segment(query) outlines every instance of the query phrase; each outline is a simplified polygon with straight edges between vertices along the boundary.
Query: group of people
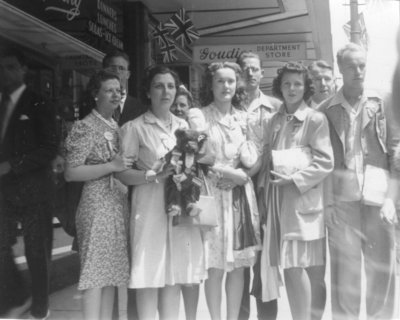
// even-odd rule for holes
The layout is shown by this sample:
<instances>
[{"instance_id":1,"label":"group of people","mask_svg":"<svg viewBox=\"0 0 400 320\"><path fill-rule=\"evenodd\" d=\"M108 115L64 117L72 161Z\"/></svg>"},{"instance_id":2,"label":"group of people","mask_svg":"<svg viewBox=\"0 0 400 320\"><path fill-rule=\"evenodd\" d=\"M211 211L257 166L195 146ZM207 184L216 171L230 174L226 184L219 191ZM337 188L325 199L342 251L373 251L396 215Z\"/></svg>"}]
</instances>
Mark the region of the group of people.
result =
<instances>
[{"instance_id":1,"label":"group of people","mask_svg":"<svg viewBox=\"0 0 400 320\"><path fill-rule=\"evenodd\" d=\"M196 101L180 81L177 73L166 66L153 66L146 70L140 99L147 108L127 116L122 116L135 106L126 90L129 76L129 58L121 51L106 56L104 68L93 75L87 85L93 107L84 118L74 124L64 143L65 179L69 181L85 181L76 213L76 224L80 267L79 290L83 290L83 314L85 319L112 319L115 287L128 286L128 317L137 319L168 319L178 319L181 292L187 319L196 319L200 283L204 283L205 296L211 319L221 319L223 283L226 290L226 319L248 319L250 314L250 294L255 297L258 319L276 319L280 286L285 285L293 319L321 320L326 302L325 270L328 244L330 257L332 312L334 319L356 319L360 316L362 272L366 275L366 313L369 319L390 319L394 317L395 259L395 238L397 183L395 150L399 142L382 99L364 89L366 54L363 47L350 43L337 52L337 61L344 85L336 91L332 67L324 61L315 61L308 68L297 62L290 62L278 69L272 90L275 99L266 95L259 90L263 72L259 55L244 51L236 62L215 62L206 67L202 103ZM25 141L16 145L8 120L2 122L2 149L0 162L2 219L0 225L22 219L27 247L30 235L43 245L43 261L49 262L47 241L52 229L46 221L47 233L31 230L31 219L51 219L45 210L48 199L21 202L21 196L50 196L38 189L38 182L25 181L26 171L43 174L58 150L47 104L39 102L40 108L22 110L18 120L32 119L32 123L17 123L18 134L28 134ZM214 159L200 180L210 188L215 204L212 214L216 216L217 226L202 228L196 225L172 224L173 217L180 212L165 210L165 186L167 178L176 173L176 165L163 160L175 148L177 129L199 130L207 136L206 144ZM40 287L47 286L48 272L42 269L43 277L39 279L33 265L39 254L30 255L26 251L32 278L42 284L33 284L31 313L36 319L48 316L48 297L38 294ZM1 226L1 259L12 257L11 247L12 235ZM6 61L19 62L18 56L8 55L1 59L0 69L5 75L10 68ZM26 305L26 293L7 305L12 307ZM1 280L15 268L11 262L0 273ZM28 91L21 82L5 88L11 93L21 86ZM29 151L29 157L16 150L19 146ZM40 134L29 135L26 130L37 130ZM197 121L191 121L194 109Z\"/></svg>"}]
</instances>

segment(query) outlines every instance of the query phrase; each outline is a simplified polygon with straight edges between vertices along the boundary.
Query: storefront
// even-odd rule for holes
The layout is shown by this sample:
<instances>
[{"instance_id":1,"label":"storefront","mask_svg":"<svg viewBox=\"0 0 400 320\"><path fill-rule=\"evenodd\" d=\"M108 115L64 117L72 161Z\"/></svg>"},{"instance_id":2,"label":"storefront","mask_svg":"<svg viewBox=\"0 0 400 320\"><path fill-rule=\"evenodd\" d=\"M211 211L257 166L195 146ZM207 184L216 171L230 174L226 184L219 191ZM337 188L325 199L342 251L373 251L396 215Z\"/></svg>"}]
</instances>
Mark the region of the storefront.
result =
<instances>
[{"instance_id":1,"label":"storefront","mask_svg":"<svg viewBox=\"0 0 400 320\"><path fill-rule=\"evenodd\" d=\"M101 67L101 62L106 50L113 47L123 49L124 45L121 39L122 31L122 16L118 8L103 0L94 1L30 0L0 0L0 49L10 45L18 47L25 53L28 59L30 69L27 79L27 84L53 101L59 115L70 121L77 117L80 98L90 75L96 69Z\"/></svg>"},{"instance_id":2,"label":"storefront","mask_svg":"<svg viewBox=\"0 0 400 320\"><path fill-rule=\"evenodd\" d=\"M200 90L205 64L215 61L221 61L226 60L235 61L242 51L249 50L256 52L260 55L264 72L261 88L265 93L270 93L272 80L276 74L276 69L284 63L291 60L301 61L305 64L309 64L312 60L321 59L333 63L329 1L325 0L312 1L308 0L257 0L245 1L237 0L223 1L205 0L201 1L191 0L170 1L142 0L156 22L150 23L152 31L157 27L156 32L150 32L150 38L156 43L151 46L162 56L158 60L173 67L178 66L188 74L188 85L196 97ZM179 15L182 9L186 12L179 25L181 34L197 32L197 38L190 42L189 38L181 42L171 34L171 23L174 15ZM169 41L160 42L160 34L165 34Z\"/></svg>"}]
</instances>

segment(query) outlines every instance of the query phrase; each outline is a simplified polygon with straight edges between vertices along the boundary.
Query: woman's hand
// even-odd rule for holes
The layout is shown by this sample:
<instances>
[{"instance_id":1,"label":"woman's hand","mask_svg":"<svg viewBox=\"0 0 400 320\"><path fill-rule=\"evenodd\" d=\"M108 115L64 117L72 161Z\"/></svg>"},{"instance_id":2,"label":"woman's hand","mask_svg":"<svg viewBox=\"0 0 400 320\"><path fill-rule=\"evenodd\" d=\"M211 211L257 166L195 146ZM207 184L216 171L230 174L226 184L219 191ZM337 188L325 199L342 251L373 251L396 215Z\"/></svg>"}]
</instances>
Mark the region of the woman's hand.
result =
<instances>
[{"instance_id":1,"label":"woman's hand","mask_svg":"<svg viewBox=\"0 0 400 320\"><path fill-rule=\"evenodd\" d=\"M392 199L388 198L386 198L380 210L380 216L383 222L384 221L386 224L391 225L396 225L398 222L397 214L395 205Z\"/></svg>"},{"instance_id":2,"label":"woman's hand","mask_svg":"<svg viewBox=\"0 0 400 320\"><path fill-rule=\"evenodd\" d=\"M233 188L238 185L243 185L248 182L248 176L246 172L244 170L240 169L235 169L231 168L233 169L229 169L222 172L223 176L217 183L217 187L224 190L229 190Z\"/></svg>"},{"instance_id":3,"label":"woman's hand","mask_svg":"<svg viewBox=\"0 0 400 320\"><path fill-rule=\"evenodd\" d=\"M229 190L233 189L236 185L231 179L225 178L221 178L217 183L217 188L224 190Z\"/></svg>"},{"instance_id":4,"label":"woman's hand","mask_svg":"<svg viewBox=\"0 0 400 320\"><path fill-rule=\"evenodd\" d=\"M112 171L115 172L120 172L125 170L131 167L133 163L133 160L129 158L123 157L119 154L116 154L110 163L112 167Z\"/></svg>"},{"instance_id":5,"label":"woman's hand","mask_svg":"<svg viewBox=\"0 0 400 320\"><path fill-rule=\"evenodd\" d=\"M157 173L156 177L158 178L156 179L165 179L169 176L175 173L175 166L172 164L165 164L161 172Z\"/></svg>"},{"instance_id":6,"label":"woman's hand","mask_svg":"<svg viewBox=\"0 0 400 320\"><path fill-rule=\"evenodd\" d=\"M278 186L282 186L287 185L293 183L293 179L290 176L278 173L278 172L271 170L270 173L274 176L273 179L270 180L272 184Z\"/></svg>"}]
</instances>

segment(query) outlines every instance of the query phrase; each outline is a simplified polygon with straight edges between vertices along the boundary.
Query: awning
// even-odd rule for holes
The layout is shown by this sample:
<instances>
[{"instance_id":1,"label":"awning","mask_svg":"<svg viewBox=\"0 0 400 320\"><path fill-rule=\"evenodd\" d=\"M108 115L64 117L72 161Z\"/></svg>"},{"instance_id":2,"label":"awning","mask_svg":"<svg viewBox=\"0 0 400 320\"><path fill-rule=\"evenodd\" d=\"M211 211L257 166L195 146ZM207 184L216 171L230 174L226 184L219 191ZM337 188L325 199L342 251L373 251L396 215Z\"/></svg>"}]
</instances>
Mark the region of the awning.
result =
<instances>
[{"instance_id":1,"label":"awning","mask_svg":"<svg viewBox=\"0 0 400 320\"><path fill-rule=\"evenodd\" d=\"M35 51L59 58L85 55L101 63L104 53L94 48L56 28L50 25L1 0L0 1L0 36L24 46L26 46Z\"/></svg>"}]
</instances>

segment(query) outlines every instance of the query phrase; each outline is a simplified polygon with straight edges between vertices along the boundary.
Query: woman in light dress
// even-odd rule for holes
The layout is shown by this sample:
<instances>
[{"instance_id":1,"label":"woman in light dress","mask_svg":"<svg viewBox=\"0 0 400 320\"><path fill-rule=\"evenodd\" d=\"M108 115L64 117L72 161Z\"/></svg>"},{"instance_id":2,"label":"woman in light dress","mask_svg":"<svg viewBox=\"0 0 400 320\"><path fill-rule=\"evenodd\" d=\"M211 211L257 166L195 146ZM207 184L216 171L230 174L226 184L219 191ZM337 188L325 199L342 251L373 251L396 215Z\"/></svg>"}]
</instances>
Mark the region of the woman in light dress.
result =
<instances>
[{"instance_id":1,"label":"woman in light dress","mask_svg":"<svg viewBox=\"0 0 400 320\"><path fill-rule=\"evenodd\" d=\"M124 159L118 154L119 146L118 125L112 118L114 110L119 106L121 98L121 87L119 79L115 74L104 71L98 71L89 81L88 88L95 103L95 108L82 120L75 123L66 140L66 164L65 177L67 181L81 181L85 182L76 215L76 223L80 262L80 275L78 289L83 291L83 309L84 319L111 319L113 306L115 287L126 285L129 278L129 267L127 233L127 220L128 216L126 190L117 183L112 174L126 169L133 163L129 160Z\"/></svg>"},{"instance_id":2,"label":"woman in light dress","mask_svg":"<svg viewBox=\"0 0 400 320\"><path fill-rule=\"evenodd\" d=\"M211 186L217 203L215 213L218 218L218 227L211 229L205 233L206 262L208 271L208 278L205 283L205 291L208 308L212 319L221 319L221 308L222 282L225 274L226 278L225 284L227 307L226 319L237 319L240 307L243 289L243 279L244 268L253 266L256 260L257 252L260 248L259 220L257 207L252 183L246 171L257 161L257 155L248 151L250 147L256 148L247 139L247 113L235 107L237 89L240 79L240 68L237 64L229 62L222 63L211 63L206 72L205 103L209 104L201 109L205 117L209 142L216 151L216 162L212 169L213 174L209 173L206 178Z\"/></svg>"},{"instance_id":3,"label":"woman in light dress","mask_svg":"<svg viewBox=\"0 0 400 320\"><path fill-rule=\"evenodd\" d=\"M134 164L133 168L120 173L118 177L127 185L134 185L132 196L132 204L130 224L131 265L129 287L137 289L136 295L139 319L155 319L158 308L161 319L178 319L181 285L198 284L207 277L204 262L204 254L203 245L199 229L180 226L172 226L172 218L165 213L164 192L165 179L174 172L174 167L163 163L163 157L176 145L176 138L174 132L178 129L188 128L186 121L173 115L170 110L174 102L179 81L177 73L165 67L157 66L149 69L146 74L143 87L142 99L149 105L148 111L136 119L125 124L122 128L122 151L124 156L133 160Z\"/></svg>"},{"instance_id":4,"label":"woman in light dress","mask_svg":"<svg viewBox=\"0 0 400 320\"><path fill-rule=\"evenodd\" d=\"M328 121L323 114L308 107L305 102L312 94L311 81L308 76L307 69L299 63L291 62L279 69L276 77L273 82L273 94L284 101L279 110L265 124L266 131L264 141L266 145L263 163L259 174L260 184L266 191L267 228L270 238L263 243L268 243L268 263L273 267L281 266L284 271L284 277L291 311L293 319L321 319L324 310L326 292L324 279L325 273L325 229L323 209L323 181L333 169L333 154L329 134ZM303 166L289 171L289 167L285 167L285 171L279 169L277 158L273 159L273 171L270 166L269 157L274 150L281 150L294 152L299 151L299 155L287 155L286 157L296 157L294 164L298 165L304 157ZM271 259L271 252L275 253L276 259Z\"/></svg>"},{"instance_id":5,"label":"woman in light dress","mask_svg":"<svg viewBox=\"0 0 400 320\"><path fill-rule=\"evenodd\" d=\"M180 85L177 91L175 101L171 108L171 112L180 118L188 122L190 129L202 131L204 129L205 123L204 117L199 109L195 108L192 94L188 91L184 85ZM186 320L196 320L197 309L199 297L199 284L192 284L190 285L182 285L181 287L185 310Z\"/></svg>"}]
</instances>

